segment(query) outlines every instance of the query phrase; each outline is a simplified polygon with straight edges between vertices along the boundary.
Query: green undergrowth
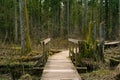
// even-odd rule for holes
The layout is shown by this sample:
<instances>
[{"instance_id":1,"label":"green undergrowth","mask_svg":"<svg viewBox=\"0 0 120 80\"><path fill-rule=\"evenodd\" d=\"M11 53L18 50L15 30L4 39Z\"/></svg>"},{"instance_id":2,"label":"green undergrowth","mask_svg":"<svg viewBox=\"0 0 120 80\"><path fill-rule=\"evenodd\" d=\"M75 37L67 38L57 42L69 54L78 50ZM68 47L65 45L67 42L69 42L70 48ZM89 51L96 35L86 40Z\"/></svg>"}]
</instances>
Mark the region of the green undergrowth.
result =
<instances>
[{"instance_id":1,"label":"green undergrowth","mask_svg":"<svg viewBox=\"0 0 120 80\"><path fill-rule=\"evenodd\" d=\"M94 23L90 22L88 28L88 29L83 30L84 38L83 36L84 39L81 43L80 41L80 45L79 45L81 49L80 50L80 54L81 52L80 57L85 58L87 58L96 59L96 55L95 55L97 52L97 46L98 42L93 38L94 34L93 36L93 24Z\"/></svg>"},{"instance_id":2,"label":"green undergrowth","mask_svg":"<svg viewBox=\"0 0 120 80\"><path fill-rule=\"evenodd\" d=\"M112 75L114 75L114 72L106 69L99 69L101 70L92 71L94 72L84 73L80 74L80 76L81 76L83 80L106 80L110 78L111 77L112 78ZM110 79L110 80L111 80L111 79Z\"/></svg>"}]
</instances>

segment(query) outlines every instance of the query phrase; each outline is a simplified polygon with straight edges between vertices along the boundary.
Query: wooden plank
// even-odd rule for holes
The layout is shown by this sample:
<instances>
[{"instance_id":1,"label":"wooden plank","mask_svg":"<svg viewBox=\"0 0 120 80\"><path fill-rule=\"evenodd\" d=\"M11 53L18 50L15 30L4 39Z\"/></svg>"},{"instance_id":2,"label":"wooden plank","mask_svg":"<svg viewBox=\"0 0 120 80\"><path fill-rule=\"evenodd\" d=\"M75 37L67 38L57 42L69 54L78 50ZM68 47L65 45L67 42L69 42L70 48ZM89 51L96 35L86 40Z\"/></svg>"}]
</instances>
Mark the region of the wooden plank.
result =
<instances>
[{"instance_id":1,"label":"wooden plank","mask_svg":"<svg viewBox=\"0 0 120 80\"><path fill-rule=\"evenodd\" d=\"M105 45L113 45L120 44L120 41L115 41L111 42L105 42Z\"/></svg>"},{"instance_id":2,"label":"wooden plank","mask_svg":"<svg viewBox=\"0 0 120 80\"><path fill-rule=\"evenodd\" d=\"M50 56L47 62L43 71L43 73L41 79L42 80L82 80L73 64L69 58L68 59L69 55L69 51L63 51L61 52L56 54L52 56Z\"/></svg>"},{"instance_id":3,"label":"wooden plank","mask_svg":"<svg viewBox=\"0 0 120 80\"><path fill-rule=\"evenodd\" d=\"M80 43L79 42L79 40L70 38L67 40L76 44Z\"/></svg>"}]
</instances>

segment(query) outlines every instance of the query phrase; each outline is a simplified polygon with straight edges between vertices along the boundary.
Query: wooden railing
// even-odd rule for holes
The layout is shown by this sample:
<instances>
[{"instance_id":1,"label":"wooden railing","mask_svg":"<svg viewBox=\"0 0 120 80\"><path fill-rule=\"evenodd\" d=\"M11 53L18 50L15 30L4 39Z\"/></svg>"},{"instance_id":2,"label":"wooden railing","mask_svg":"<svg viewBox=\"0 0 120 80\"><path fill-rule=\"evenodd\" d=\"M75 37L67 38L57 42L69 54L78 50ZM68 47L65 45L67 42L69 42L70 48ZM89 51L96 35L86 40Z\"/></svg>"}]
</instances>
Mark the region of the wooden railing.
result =
<instances>
[{"instance_id":1,"label":"wooden railing","mask_svg":"<svg viewBox=\"0 0 120 80\"><path fill-rule=\"evenodd\" d=\"M43 59L44 57L43 61L44 65L46 63L49 55L49 44L47 43L49 43L51 39L50 38L46 38L48 39L43 40L42 45L43 43Z\"/></svg>"},{"instance_id":2,"label":"wooden railing","mask_svg":"<svg viewBox=\"0 0 120 80\"><path fill-rule=\"evenodd\" d=\"M42 54L40 59L36 64L35 66L44 65L46 64L49 54L49 43L51 40L52 39L48 38L44 40L40 42L40 43L43 48L43 54Z\"/></svg>"},{"instance_id":3,"label":"wooden railing","mask_svg":"<svg viewBox=\"0 0 120 80\"><path fill-rule=\"evenodd\" d=\"M87 67L85 66L79 66L80 60L81 60L80 55L82 52L82 50L81 43L84 41L80 40L69 38L68 40L70 45L69 46L69 56L74 64L76 68L76 69L80 70L84 70L86 72L87 71Z\"/></svg>"},{"instance_id":4,"label":"wooden railing","mask_svg":"<svg viewBox=\"0 0 120 80\"><path fill-rule=\"evenodd\" d=\"M69 56L74 64L75 64L76 67L78 63L79 48L79 46L80 40L69 38L68 40L72 46L69 47Z\"/></svg>"},{"instance_id":5,"label":"wooden railing","mask_svg":"<svg viewBox=\"0 0 120 80\"><path fill-rule=\"evenodd\" d=\"M93 45L92 47L89 45L90 44L85 42L87 41L74 39L69 38L68 40L70 45L69 48L69 57L70 57L72 61L75 65L77 68L77 65L82 64L80 63L82 59L85 60L83 59L94 60L96 59L98 61L103 61L104 57L103 59L103 50L104 52L103 46L105 46L98 43L101 43L96 41ZM88 52L87 51L88 56L87 54L86 56L86 49ZM92 54L88 54L89 52L90 53Z\"/></svg>"}]
</instances>

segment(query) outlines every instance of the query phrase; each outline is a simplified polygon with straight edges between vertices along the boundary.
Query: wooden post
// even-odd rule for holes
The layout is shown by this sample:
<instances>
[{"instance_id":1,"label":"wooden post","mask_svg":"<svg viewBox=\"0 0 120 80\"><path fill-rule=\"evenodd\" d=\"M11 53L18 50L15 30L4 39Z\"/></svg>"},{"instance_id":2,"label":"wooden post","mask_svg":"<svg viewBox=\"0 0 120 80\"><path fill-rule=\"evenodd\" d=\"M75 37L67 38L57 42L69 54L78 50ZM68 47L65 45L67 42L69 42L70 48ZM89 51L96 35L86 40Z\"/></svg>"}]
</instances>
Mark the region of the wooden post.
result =
<instances>
[{"instance_id":1,"label":"wooden post","mask_svg":"<svg viewBox=\"0 0 120 80\"><path fill-rule=\"evenodd\" d=\"M77 52L77 45L79 44L76 44L75 47L76 48L75 51L75 65L77 68L77 55L78 57Z\"/></svg>"},{"instance_id":2,"label":"wooden post","mask_svg":"<svg viewBox=\"0 0 120 80\"><path fill-rule=\"evenodd\" d=\"M71 47L69 47L69 58L71 58L70 52L71 54Z\"/></svg>"},{"instance_id":3,"label":"wooden post","mask_svg":"<svg viewBox=\"0 0 120 80\"><path fill-rule=\"evenodd\" d=\"M47 62L49 49L47 48L46 47L46 46L50 41L52 39L48 38L42 41L41 42L41 43L43 47L43 64L45 64ZM47 49L47 50L46 51L46 49Z\"/></svg>"},{"instance_id":4,"label":"wooden post","mask_svg":"<svg viewBox=\"0 0 120 80\"><path fill-rule=\"evenodd\" d=\"M74 62L74 47L71 48L72 58L72 62Z\"/></svg>"},{"instance_id":5,"label":"wooden post","mask_svg":"<svg viewBox=\"0 0 120 80\"><path fill-rule=\"evenodd\" d=\"M43 65L45 62L45 55L44 52L45 54L45 49L44 42L42 43L43 49Z\"/></svg>"},{"instance_id":6,"label":"wooden post","mask_svg":"<svg viewBox=\"0 0 120 80\"><path fill-rule=\"evenodd\" d=\"M72 47L72 62L74 62L74 47Z\"/></svg>"}]
</instances>

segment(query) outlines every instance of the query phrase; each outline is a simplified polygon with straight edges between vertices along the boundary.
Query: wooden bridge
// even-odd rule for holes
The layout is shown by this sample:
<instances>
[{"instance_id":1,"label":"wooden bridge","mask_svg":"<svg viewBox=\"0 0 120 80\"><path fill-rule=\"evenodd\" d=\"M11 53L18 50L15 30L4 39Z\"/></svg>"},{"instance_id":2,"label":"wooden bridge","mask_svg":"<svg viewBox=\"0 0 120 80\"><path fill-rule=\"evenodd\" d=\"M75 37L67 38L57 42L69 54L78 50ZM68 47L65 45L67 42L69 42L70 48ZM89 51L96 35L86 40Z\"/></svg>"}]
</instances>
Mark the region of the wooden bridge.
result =
<instances>
[{"instance_id":1,"label":"wooden bridge","mask_svg":"<svg viewBox=\"0 0 120 80\"><path fill-rule=\"evenodd\" d=\"M43 71L43 74L41 80L81 80L81 79L77 71L72 62L69 58L69 51L63 51L61 52L56 54L48 58L48 60Z\"/></svg>"},{"instance_id":2,"label":"wooden bridge","mask_svg":"<svg viewBox=\"0 0 120 80\"><path fill-rule=\"evenodd\" d=\"M62 51L53 55L49 57L45 66L43 72L41 79L42 80L81 80L81 77L80 77L78 72L77 72L76 68L72 62L69 57L69 52L67 49L66 51ZM44 46L46 42L46 45L50 40L51 39L47 39L43 41Z\"/></svg>"},{"instance_id":3,"label":"wooden bridge","mask_svg":"<svg viewBox=\"0 0 120 80\"><path fill-rule=\"evenodd\" d=\"M10 73L13 77L14 80L15 78L15 74L14 72L16 67L17 72L19 67L20 70L18 71L22 71L24 65L24 70L28 71L29 70L27 69L35 71L33 70L42 71L43 69L43 73L41 79L42 80L81 80L81 78L78 73L76 69L87 71L89 67L85 65L83 66L79 65L82 59L78 56L83 53L84 49L84 47L82 45L83 41L75 39L68 39L69 43L72 46L69 46L69 51L67 50L62 51L51 56L49 56L49 43L51 39L49 38L46 39L40 42L42 49L43 49L42 54L31 58L22 62L27 63L26 61L34 61L34 63L30 65L28 64L21 64L9 65L9 67L6 65L8 64L0 65L0 71L4 71L7 72L6 68L9 68L7 69L14 71ZM104 43L104 47L109 48L107 47L111 47L118 46L120 43L120 41L116 41L118 42L106 42ZM0 48L1 49L5 49L14 50L14 46L13 48ZM86 59L89 60L91 59ZM98 46L99 48L99 45Z\"/></svg>"},{"instance_id":4,"label":"wooden bridge","mask_svg":"<svg viewBox=\"0 0 120 80\"><path fill-rule=\"evenodd\" d=\"M64 51L62 51L53 55L49 57L44 68L43 73L41 79L42 80L82 80L79 74L76 69L80 69L87 70L87 67L78 67L79 63L79 59L80 60L78 56L80 55L78 54L82 53L81 50L82 52L81 43L82 41L75 39L73 39L69 38L68 41L73 44L69 49L69 52L68 50ZM43 41L43 45L46 45L50 40L51 39L47 39ZM108 43L106 43L105 42L105 46L109 44ZM109 45L110 44L111 44L110 42Z\"/></svg>"}]
</instances>

